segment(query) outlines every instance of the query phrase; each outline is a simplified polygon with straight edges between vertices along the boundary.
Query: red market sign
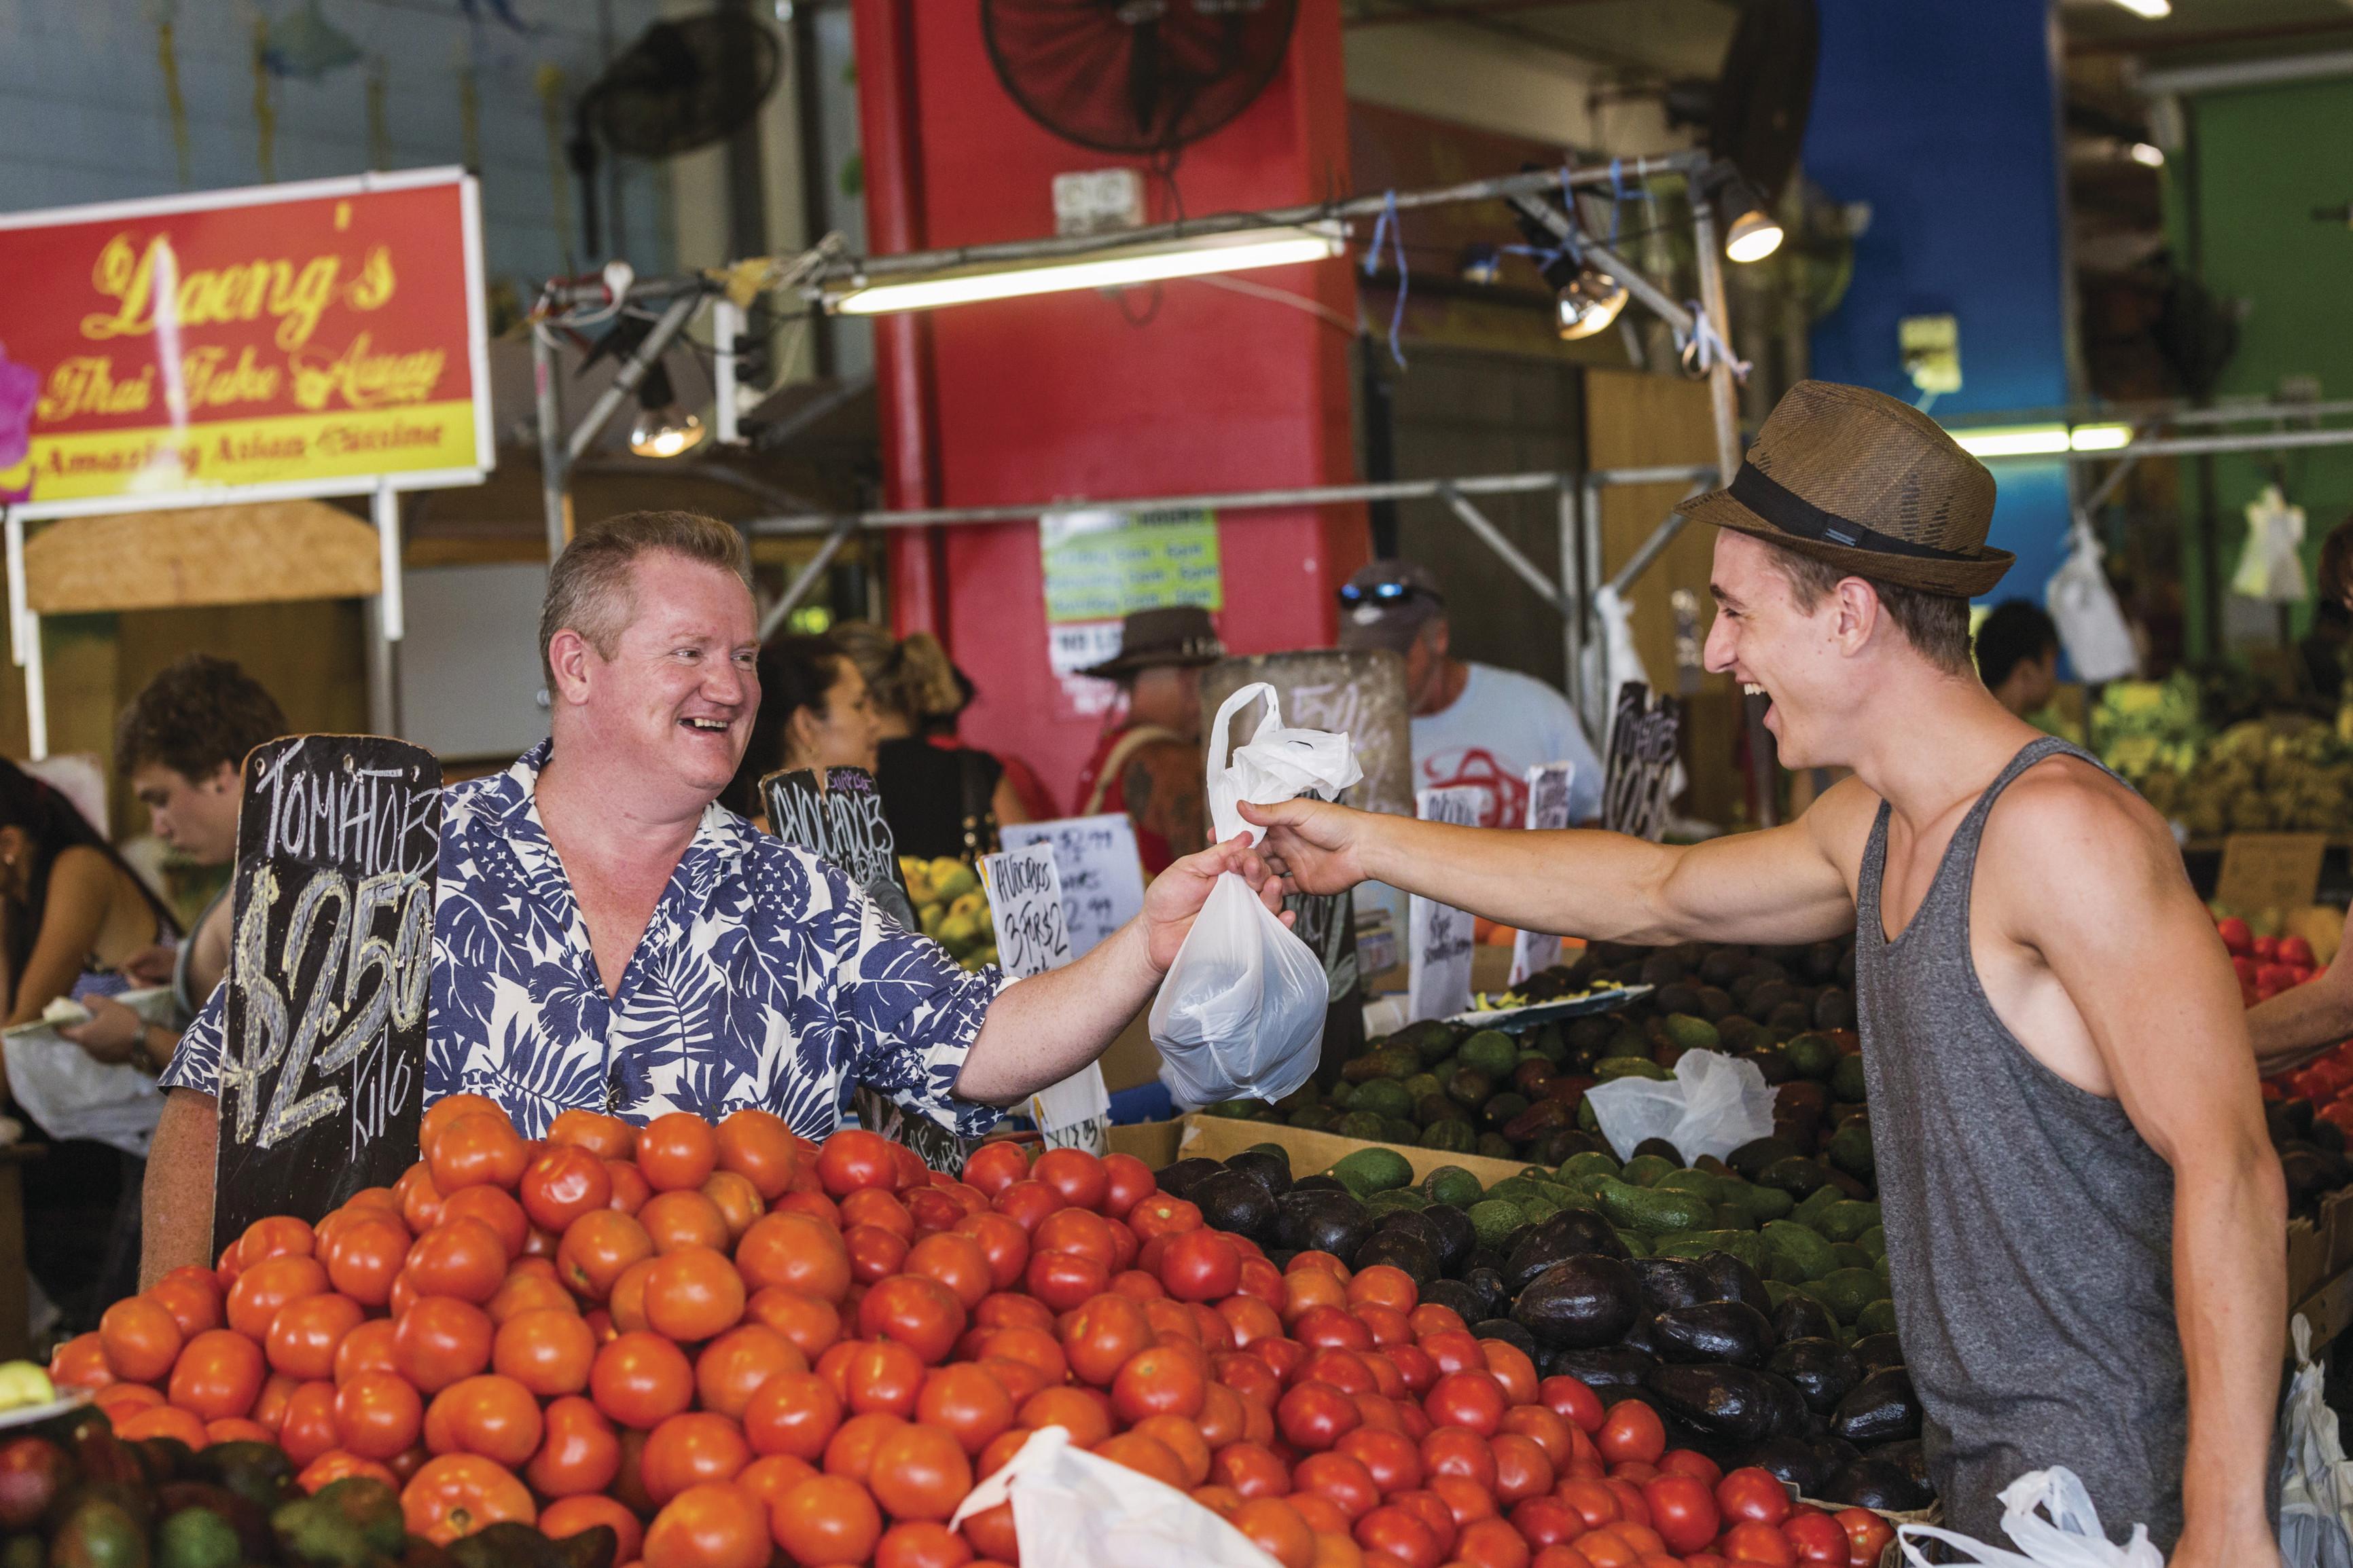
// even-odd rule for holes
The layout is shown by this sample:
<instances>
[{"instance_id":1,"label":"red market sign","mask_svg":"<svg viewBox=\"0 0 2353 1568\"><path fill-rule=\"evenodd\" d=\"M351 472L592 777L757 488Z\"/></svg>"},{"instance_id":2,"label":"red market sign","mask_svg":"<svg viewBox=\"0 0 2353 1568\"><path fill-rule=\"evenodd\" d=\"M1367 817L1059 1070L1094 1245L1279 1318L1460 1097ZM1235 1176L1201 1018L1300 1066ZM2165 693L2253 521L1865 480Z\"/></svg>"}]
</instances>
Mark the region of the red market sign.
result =
<instances>
[{"instance_id":1,"label":"red market sign","mask_svg":"<svg viewBox=\"0 0 2353 1568\"><path fill-rule=\"evenodd\" d=\"M28 517L195 503L477 482L492 462L476 182L458 170L430 170L0 216L0 499Z\"/></svg>"}]
</instances>

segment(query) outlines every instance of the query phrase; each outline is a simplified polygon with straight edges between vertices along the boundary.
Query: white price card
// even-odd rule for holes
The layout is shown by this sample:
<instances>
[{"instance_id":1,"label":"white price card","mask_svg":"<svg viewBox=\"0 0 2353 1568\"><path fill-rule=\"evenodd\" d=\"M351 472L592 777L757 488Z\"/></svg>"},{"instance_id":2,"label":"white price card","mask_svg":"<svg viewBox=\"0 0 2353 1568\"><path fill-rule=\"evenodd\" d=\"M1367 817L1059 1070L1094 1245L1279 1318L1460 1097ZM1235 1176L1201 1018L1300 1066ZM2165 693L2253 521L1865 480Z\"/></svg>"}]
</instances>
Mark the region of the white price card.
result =
<instances>
[{"instance_id":1,"label":"white price card","mask_svg":"<svg viewBox=\"0 0 2353 1568\"><path fill-rule=\"evenodd\" d=\"M1409 1021L1451 1016L1469 1009L1475 930L1473 915L1417 894L1409 899L1409 942L1408 1009ZM1487 793L1475 787L1459 786L1420 791L1417 796L1417 815L1424 820L1474 826Z\"/></svg>"},{"instance_id":2,"label":"white price card","mask_svg":"<svg viewBox=\"0 0 2353 1568\"><path fill-rule=\"evenodd\" d=\"M1525 826L1530 830L1556 830L1569 827L1575 764L1567 761L1531 766L1526 774L1528 796ZM1507 984L1514 990L1530 976L1558 963L1561 947L1559 936L1521 930L1515 936L1514 956Z\"/></svg>"},{"instance_id":3,"label":"white price card","mask_svg":"<svg viewBox=\"0 0 2353 1568\"><path fill-rule=\"evenodd\" d=\"M1132 820L1122 812L1004 826L998 837L1008 851L1038 843L1050 843L1062 892L1064 918L1072 956L1081 957L1142 911L1145 882Z\"/></svg>"},{"instance_id":4,"label":"white price card","mask_svg":"<svg viewBox=\"0 0 2353 1568\"><path fill-rule=\"evenodd\" d=\"M978 867L990 904L1001 966L1013 976L1027 977L1061 967L1073 961L1055 844L1044 839L981 858ZM1108 1152L1109 1093L1098 1062L1090 1062L1076 1073L1029 1096L1027 1110L1050 1147L1078 1147L1099 1155Z\"/></svg>"}]
</instances>

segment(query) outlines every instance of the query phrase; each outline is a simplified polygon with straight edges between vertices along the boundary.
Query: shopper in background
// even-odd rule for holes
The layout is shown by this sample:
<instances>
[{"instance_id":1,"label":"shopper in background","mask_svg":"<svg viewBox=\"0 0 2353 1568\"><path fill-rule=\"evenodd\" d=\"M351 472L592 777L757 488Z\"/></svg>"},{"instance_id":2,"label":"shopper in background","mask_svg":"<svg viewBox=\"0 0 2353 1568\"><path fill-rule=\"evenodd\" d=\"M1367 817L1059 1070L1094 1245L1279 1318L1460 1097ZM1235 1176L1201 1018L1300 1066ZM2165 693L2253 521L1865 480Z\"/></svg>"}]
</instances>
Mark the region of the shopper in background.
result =
<instances>
[{"instance_id":1,"label":"shopper in background","mask_svg":"<svg viewBox=\"0 0 2353 1568\"><path fill-rule=\"evenodd\" d=\"M1730 485L1677 509L1717 529L1711 585L1719 605L1704 661L1769 698L1765 722L1791 767L1844 763L1855 769L1794 823L1681 847L1604 833L1507 834L1433 824L1303 799L1242 813L1268 829L1262 851L1299 891L1333 894L1367 878L1528 929L1651 944L1697 941L1789 944L1857 933L1855 984L1890 1274L1905 1356L1924 1412L1926 1461L1952 1528L1981 1542L2000 1539L2000 1491L2025 1471L2063 1464L2077 1473L2111 1532L2143 1523L2173 1568L2275 1568L2274 1439L2286 1315L2284 1181L2267 1136L2236 980L2164 820L2082 750L2036 731L1993 701L1969 665L1967 600L1991 589L2012 558L1984 544L1996 498L1993 475L1916 408L1873 390L1807 381L1784 395Z\"/></svg>"},{"instance_id":2,"label":"shopper in background","mask_svg":"<svg viewBox=\"0 0 2353 1568\"><path fill-rule=\"evenodd\" d=\"M152 832L174 852L199 868L226 868L235 860L244 759L255 748L289 732L285 716L269 692L230 660L195 653L173 663L149 682L120 715L115 740L115 763L149 814ZM185 942L136 952L121 966L138 984L171 983L180 1026L192 1018L227 971L230 949L233 879L228 879L206 904ZM85 995L90 1021L58 1031L103 1061L145 1060L160 1070L176 1044L179 1028L142 1022L129 1008L103 995Z\"/></svg>"},{"instance_id":3,"label":"shopper in background","mask_svg":"<svg viewBox=\"0 0 2353 1568\"><path fill-rule=\"evenodd\" d=\"M1478 826L1518 827L1525 825L1527 771L1535 765L1572 762L1571 819L1581 823L1599 817L1604 784L1601 765L1567 701L1551 687L1528 676L1452 658L1446 601L1433 575L1418 564L1391 560L1374 563L1357 571L1340 590L1340 647L1344 649L1387 649L1404 657L1416 789L1470 786L1482 791Z\"/></svg>"},{"instance_id":4,"label":"shopper in background","mask_svg":"<svg viewBox=\"0 0 2353 1568\"><path fill-rule=\"evenodd\" d=\"M2028 720L2051 703L2057 689L2057 667L2061 646L2055 623L2043 609L2025 599L2012 598L1995 605L1979 625L1974 637L1975 658L1981 680L2003 708L2016 717Z\"/></svg>"},{"instance_id":5,"label":"shopper in background","mask_svg":"<svg viewBox=\"0 0 2353 1568\"><path fill-rule=\"evenodd\" d=\"M994 848L991 827L1031 820L1006 764L992 753L958 743L955 721L970 697L936 638L922 631L898 640L874 624L853 620L835 626L828 635L858 665L867 682L880 731L877 776L883 809L898 853L924 858L960 858Z\"/></svg>"},{"instance_id":6,"label":"shopper in background","mask_svg":"<svg viewBox=\"0 0 2353 1568\"><path fill-rule=\"evenodd\" d=\"M758 797L759 780L775 771L855 766L874 773L881 729L871 695L858 663L825 637L796 635L777 638L760 648L757 662L757 710L741 761L719 804L765 824L765 805Z\"/></svg>"},{"instance_id":7,"label":"shopper in background","mask_svg":"<svg viewBox=\"0 0 2353 1568\"><path fill-rule=\"evenodd\" d=\"M1132 817L1146 874L1155 875L1181 857L1196 852L1207 843L1208 826L1200 689L1200 669L1224 657L1224 649L1207 611L1193 605L1133 611L1123 619L1120 654L1081 673L1118 682L1119 693L1095 748L1077 784L1077 816L1123 811Z\"/></svg>"},{"instance_id":8,"label":"shopper in background","mask_svg":"<svg viewBox=\"0 0 2353 1568\"><path fill-rule=\"evenodd\" d=\"M2306 984L2288 988L2248 1011L2246 1017L2260 1071L2267 1075L2299 1068L2353 1036L2353 931L2348 932L2327 969ZM2322 602L2353 612L2353 518L2337 526L2323 541L2316 570L2316 595Z\"/></svg>"},{"instance_id":9,"label":"shopper in background","mask_svg":"<svg viewBox=\"0 0 2353 1568\"><path fill-rule=\"evenodd\" d=\"M180 935L172 912L63 795L9 763L0 762L0 957L5 961L6 1026L36 1022L52 1003L68 996L86 1001L132 988L127 961ZM23 1173L27 1268L69 1326L90 1327L105 1307L137 1289L138 1216L145 1162L101 1142L52 1139L48 1156L26 1164ZM151 1056L143 1032L132 1036L120 1057L144 1072L158 1073L169 1054Z\"/></svg>"}]
</instances>

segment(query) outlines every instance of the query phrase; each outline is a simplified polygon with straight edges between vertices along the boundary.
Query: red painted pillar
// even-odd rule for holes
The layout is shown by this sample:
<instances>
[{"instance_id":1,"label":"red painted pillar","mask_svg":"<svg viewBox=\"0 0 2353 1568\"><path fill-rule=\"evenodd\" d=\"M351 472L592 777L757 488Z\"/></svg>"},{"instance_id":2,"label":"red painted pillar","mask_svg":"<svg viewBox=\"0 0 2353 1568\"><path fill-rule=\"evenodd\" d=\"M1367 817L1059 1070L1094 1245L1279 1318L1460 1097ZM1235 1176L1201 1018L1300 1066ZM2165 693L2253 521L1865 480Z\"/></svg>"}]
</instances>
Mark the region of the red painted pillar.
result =
<instances>
[{"instance_id":1,"label":"red painted pillar","mask_svg":"<svg viewBox=\"0 0 2353 1568\"><path fill-rule=\"evenodd\" d=\"M1115 292L1082 292L948 308L877 353L893 503L925 494L950 506L1345 483L1355 477L1348 352L1356 316L1355 280L1345 258L1248 274L1246 291L1197 279ZM1284 61L1265 90L1229 125L1182 149L1170 173L1069 142L1029 118L1004 89L984 43L977 5L855 0L870 220L876 248L939 247L1051 235L1053 176L1123 165L1144 171L1153 219L1303 204L1349 191L1338 0L1304 0ZM967 741L1025 759L1066 802L1101 721L1049 662L1039 529L1028 523L941 529L937 554L894 550L893 596L937 595L951 651L980 692L963 725ZM1240 653L1329 646L1335 628L1335 588L1369 553L1361 508L1227 512L1219 519L1222 637Z\"/></svg>"},{"instance_id":2,"label":"red painted pillar","mask_svg":"<svg viewBox=\"0 0 2353 1568\"><path fill-rule=\"evenodd\" d=\"M915 0L873 0L857 5L853 17L854 50L860 65L860 105L864 157L869 255L923 249L923 189L915 89ZM886 506L898 510L937 505L937 474L934 441L928 322L921 313L881 316L873 322L878 410L884 462ZM892 616L898 636L923 630L944 634L946 603L935 529L893 531L889 540Z\"/></svg>"}]
</instances>

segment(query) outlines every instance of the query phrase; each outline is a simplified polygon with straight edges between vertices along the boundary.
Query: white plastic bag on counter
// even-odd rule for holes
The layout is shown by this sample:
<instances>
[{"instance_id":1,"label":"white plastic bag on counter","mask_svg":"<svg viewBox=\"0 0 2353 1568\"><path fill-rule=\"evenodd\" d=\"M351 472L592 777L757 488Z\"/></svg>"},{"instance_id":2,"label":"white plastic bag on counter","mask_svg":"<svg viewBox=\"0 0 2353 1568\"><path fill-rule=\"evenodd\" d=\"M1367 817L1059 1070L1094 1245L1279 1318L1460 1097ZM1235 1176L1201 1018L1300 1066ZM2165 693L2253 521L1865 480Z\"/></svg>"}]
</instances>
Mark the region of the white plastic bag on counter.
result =
<instances>
[{"instance_id":1,"label":"white plastic bag on counter","mask_svg":"<svg viewBox=\"0 0 2353 1568\"><path fill-rule=\"evenodd\" d=\"M1066 1429L1049 1426L1034 1433L1008 1462L977 1484L947 1523L954 1530L970 1517L1010 1500L1023 1568L1275 1568L1274 1561L1223 1519L1176 1489L1071 1446Z\"/></svg>"},{"instance_id":2,"label":"white plastic bag on counter","mask_svg":"<svg viewBox=\"0 0 2353 1568\"><path fill-rule=\"evenodd\" d=\"M2353 1462L2348 1462L2340 1440L2338 1417L2323 1401L2324 1369L2310 1360L2311 1327L2300 1313L2291 1323L2296 1363L2285 1405L2279 1539L2284 1568L2353 1568Z\"/></svg>"},{"instance_id":3,"label":"white plastic bag on counter","mask_svg":"<svg viewBox=\"0 0 2353 1568\"><path fill-rule=\"evenodd\" d=\"M1196 1106L1240 1098L1278 1100L1300 1088L1311 1075L1331 994L1320 958L1271 912L1240 876L1226 872L1216 882L1166 974L1149 1016L1150 1037L1164 1058L1164 1077L1175 1100ZM1209 735L1208 799L1219 842L1248 831L1255 843L1263 833L1240 818L1236 803L1275 804L1314 791L1333 796L1362 777L1346 736L1282 728L1278 698L1271 686L1257 682L1235 692L1220 708ZM1230 718L1249 701L1262 697L1269 710L1251 739L1222 767L1219 762Z\"/></svg>"},{"instance_id":4,"label":"white plastic bag on counter","mask_svg":"<svg viewBox=\"0 0 2353 1568\"><path fill-rule=\"evenodd\" d=\"M1952 1560L1994 1568L2164 1568L2163 1555L2148 1539L2146 1525L2136 1522L2129 1542L2120 1547L2107 1538L2080 1478L2063 1466L2023 1474L1999 1495L2005 1507L2002 1528L2019 1550L2011 1552L1940 1528L1917 1524L1899 1525L1896 1534L1906 1560L1916 1568L1929 1568L1915 1542L1921 1540L1939 1541L1961 1555Z\"/></svg>"},{"instance_id":5,"label":"white plastic bag on counter","mask_svg":"<svg viewBox=\"0 0 2353 1568\"><path fill-rule=\"evenodd\" d=\"M97 1141L142 1159L147 1153L166 1098L154 1080L130 1065L100 1063L79 1046L58 1034L54 1026L37 1020L7 1031L5 1037L5 1074L12 1097L52 1138ZM116 998L147 1022L170 1024L172 992L162 987L124 993Z\"/></svg>"},{"instance_id":6,"label":"white plastic bag on counter","mask_svg":"<svg viewBox=\"0 0 2353 1568\"><path fill-rule=\"evenodd\" d=\"M1595 1086L1585 1093L1603 1133L1622 1160L1630 1158L1635 1148L1649 1138L1663 1138L1674 1145L1687 1164L1706 1154L1720 1159L1743 1144L1772 1134L1774 1095L1757 1065L1709 1050L1693 1050L1679 1058L1672 1082L1629 1077Z\"/></svg>"}]
</instances>

